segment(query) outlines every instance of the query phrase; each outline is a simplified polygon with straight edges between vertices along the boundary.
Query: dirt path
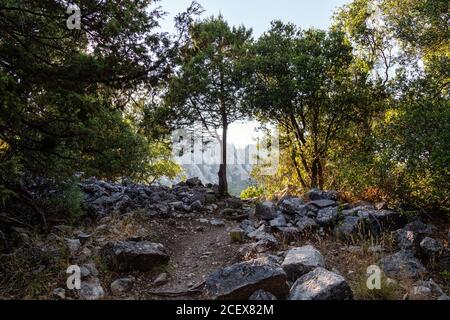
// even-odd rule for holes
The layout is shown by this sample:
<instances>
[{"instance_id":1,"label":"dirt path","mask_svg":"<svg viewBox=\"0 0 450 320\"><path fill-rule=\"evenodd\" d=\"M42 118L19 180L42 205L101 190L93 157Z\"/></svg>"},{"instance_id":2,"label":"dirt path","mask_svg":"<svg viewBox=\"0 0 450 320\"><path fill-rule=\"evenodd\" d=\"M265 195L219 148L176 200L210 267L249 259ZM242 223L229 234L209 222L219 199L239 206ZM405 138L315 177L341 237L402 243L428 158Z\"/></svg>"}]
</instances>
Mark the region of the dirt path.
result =
<instances>
[{"instance_id":1,"label":"dirt path","mask_svg":"<svg viewBox=\"0 0 450 320\"><path fill-rule=\"evenodd\" d=\"M238 250L241 245L231 243L229 235L230 230L237 227L238 223L222 220L225 225L213 226L209 222L217 218L210 216L200 223L199 219L171 221L155 221L151 223L152 238L161 243L165 246L171 258L168 268L151 274L139 275L136 280L133 291L128 296L157 300L164 299L197 299L203 296L199 294L188 295L177 297L167 297L150 294L150 292L184 292L203 283L207 275L220 268L239 261L239 255ZM159 286L153 285L153 281L161 273L167 273L169 277L167 284Z\"/></svg>"}]
</instances>

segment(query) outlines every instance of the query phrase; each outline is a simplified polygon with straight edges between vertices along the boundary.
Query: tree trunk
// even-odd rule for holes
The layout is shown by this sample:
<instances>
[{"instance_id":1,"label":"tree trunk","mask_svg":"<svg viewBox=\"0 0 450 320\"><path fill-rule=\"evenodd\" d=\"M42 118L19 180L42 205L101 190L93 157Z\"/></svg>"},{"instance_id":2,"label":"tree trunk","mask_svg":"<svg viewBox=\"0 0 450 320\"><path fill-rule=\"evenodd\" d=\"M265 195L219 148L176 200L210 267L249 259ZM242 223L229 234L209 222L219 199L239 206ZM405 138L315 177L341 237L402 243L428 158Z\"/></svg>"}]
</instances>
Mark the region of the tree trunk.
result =
<instances>
[{"instance_id":1,"label":"tree trunk","mask_svg":"<svg viewBox=\"0 0 450 320\"><path fill-rule=\"evenodd\" d=\"M228 196L227 170L227 135L228 125L226 121L224 121L223 127L222 144L221 152L222 150L220 169L218 174L219 178L219 194L223 197Z\"/></svg>"}]
</instances>

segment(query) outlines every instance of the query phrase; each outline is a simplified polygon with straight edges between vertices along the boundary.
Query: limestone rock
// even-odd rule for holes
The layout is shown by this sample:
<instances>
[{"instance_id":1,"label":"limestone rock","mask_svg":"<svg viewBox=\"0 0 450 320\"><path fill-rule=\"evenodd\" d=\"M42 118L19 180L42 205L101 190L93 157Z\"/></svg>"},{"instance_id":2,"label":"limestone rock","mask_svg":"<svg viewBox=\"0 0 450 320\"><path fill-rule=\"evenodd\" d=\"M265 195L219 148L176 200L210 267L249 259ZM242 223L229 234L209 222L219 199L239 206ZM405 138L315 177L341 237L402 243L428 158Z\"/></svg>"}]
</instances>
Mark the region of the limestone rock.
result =
<instances>
[{"instance_id":1,"label":"limestone rock","mask_svg":"<svg viewBox=\"0 0 450 320\"><path fill-rule=\"evenodd\" d=\"M119 295L128 292L132 289L134 283L134 279L132 278L121 278L123 279L118 279L111 283L110 288L111 292L115 295Z\"/></svg>"},{"instance_id":2,"label":"limestone rock","mask_svg":"<svg viewBox=\"0 0 450 320\"><path fill-rule=\"evenodd\" d=\"M403 250L391 255L386 257L382 259L379 263L385 274L389 277L402 279L407 278L415 278L420 276L426 273L426 269L414 255L412 251L407 250Z\"/></svg>"},{"instance_id":3,"label":"limestone rock","mask_svg":"<svg viewBox=\"0 0 450 320\"><path fill-rule=\"evenodd\" d=\"M110 242L101 249L101 255L109 268L115 271L140 271L144 272L153 270L154 268L166 265L170 259L163 245L145 241L141 242L121 241L116 242Z\"/></svg>"},{"instance_id":4,"label":"limestone rock","mask_svg":"<svg viewBox=\"0 0 450 320\"><path fill-rule=\"evenodd\" d=\"M319 267L298 279L290 290L289 300L353 300L353 294L349 285L343 277Z\"/></svg>"},{"instance_id":5,"label":"limestone rock","mask_svg":"<svg viewBox=\"0 0 450 320\"><path fill-rule=\"evenodd\" d=\"M251 301L274 301L278 299L272 294L263 290L258 290L251 295L249 299Z\"/></svg>"},{"instance_id":6,"label":"limestone rock","mask_svg":"<svg viewBox=\"0 0 450 320\"><path fill-rule=\"evenodd\" d=\"M261 203L256 206L255 213L256 217L260 218L260 219L269 221L270 220L274 219L278 216L276 212L276 208L274 203L267 201L262 203Z\"/></svg>"},{"instance_id":7,"label":"limestone rock","mask_svg":"<svg viewBox=\"0 0 450 320\"><path fill-rule=\"evenodd\" d=\"M289 289L286 283L287 277L283 269L279 266L265 259L257 259L236 264L216 271L209 275L206 280L205 286L207 294L212 298L222 300L247 300L256 290L262 290L270 292L279 298L284 298L287 296Z\"/></svg>"},{"instance_id":8,"label":"limestone rock","mask_svg":"<svg viewBox=\"0 0 450 320\"><path fill-rule=\"evenodd\" d=\"M323 257L319 251L312 246L303 246L305 247L300 247L289 250L282 264L282 268L286 273L289 280L294 282L300 277L318 267L325 267L325 262Z\"/></svg>"},{"instance_id":9,"label":"limestone rock","mask_svg":"<svg viewBox=\"0 0 450 320\"><path fill-rule=\"evenodd\" d=\"M105 293L101 285L100 280L96 277L90 277L89 279L81 281L81 288L79 291L79 296L81 300L97 300L101 299L105 297Z\"/></svg>"},{"instance_id":10,"label":"limestone rock","mask_svg":"<svg viewBox=\"0 0 450 320\"><path fill-rule=\"evenodd\" d=\"M317 223L322 226L326 226L332 224L337 221L338 213L337 208L333 207L329 207L324 209L319 210L317 217Z\"/></svg>"}]
</instances>

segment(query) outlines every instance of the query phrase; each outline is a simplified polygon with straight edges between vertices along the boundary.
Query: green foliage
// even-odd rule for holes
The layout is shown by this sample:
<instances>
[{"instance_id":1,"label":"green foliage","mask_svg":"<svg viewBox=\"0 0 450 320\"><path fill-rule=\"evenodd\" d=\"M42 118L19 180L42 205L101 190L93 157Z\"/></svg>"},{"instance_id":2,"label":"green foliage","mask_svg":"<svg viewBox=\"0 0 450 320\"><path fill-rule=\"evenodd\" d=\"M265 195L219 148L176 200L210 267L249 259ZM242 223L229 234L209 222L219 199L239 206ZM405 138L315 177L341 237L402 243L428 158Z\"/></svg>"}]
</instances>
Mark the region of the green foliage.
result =
<instances>
[{"instance_id":1,"label":"green foliage","mask_svg":"<svg viewBox=\"0 0 450 320\"><path fill-rule=\"evenodd\" d=\"M75 183L71 183L64 187L61 193L58 193L50 197L48 201L49 209L55 213L60 214L70 223L74 224L80 221L84 214L84 211L82 207L82 202L84 195L79 186Z\"/></svg>"},{"instance_id":2,"label":"green foliage","mask_svg":"<svg viewBox=\"0 0 450 320\"><path fill-rule=\"evenodd\" d=\"M47 1L41 2L8 0L6 5L0 6L0 49L2 60L0 67L0 141L9 147L0 149L0 158L16 160L21 172L42 177L71 178L74 172L83 172L103 178L113 178L142 174L145 167L141 162L148 158L149 141L124 120L123 111L129 104L130 97L145 96L147 91L164 79L167 74L170 42L167 36L154 31L162 14L161 10L150 7L151 1L122 1L120 5L96 0L81 1L80 5L82 16L82 30L69 30L66 26L66 4L59 1Z\"/></svg>"},{"instance_id":3,"label":"green foliage","mask_svg":"<svg viewBox=\"0 0 450 320\"><path fill-rule=\"evenodd\" d=\"M241 62L246 53L247 47L251 42L251 31L242 26L231 28L221 15L217 18L211 18L193 23L189 27L189 32L177 61L178 68L171 80L166 98L166 104L174 115L175 122L180 126L191 125L197 122L214 138L219 140L222 145L227 146L228 126L237 120L242 120L243 113L240 101L241 101L244 86L242 79L244 72ZM223 195L228 194L227 172L227 148L222 148L222 161L219 176L219 192ZM220 129L223 131L221 136L216 132Z\"/></svg>"},{"instance_id":4,"label":"green foliage","mask_svg":"<svg viewBox=\"0 0 450 320\"><path fill-rule=\"evenodd\" d=\"M245 103L249 111L261 121L278 126L282 136L282 146L285 150L285 157L293 167L298 181L303 189L315 187L325 188L327 183L326 179L329 154L334 144L346 138L346 130L352 123L364 121L372 112L369 94L368 69L363 67L352 53L352 46L341 31L325 31L310 29L303 32L293 25L277 21L272 23L271 29L258 40L251 50L247 62L250 73L247 83Z\"/></svg>"},{"instance_id":5,"label":"green foliage","mask_svg":"<svg viewBox=\"0 0 450 320\"><path fill-rule=\"evenodd\" d=\"M247 190L242 191L241 195L240 196L241 199L250 199L257 198L261 197L264 193L263 189L260 187L251 186L246 189Z\"/></svg>"},{"instance_id":6,"label":"green foliage","mask_svg":"<svg viewBox=\"0 0 450 320\"><path fill-rule=\"evenodd\" d=\"M400 1L396 0L373 1L367 0L355 0L340 11L338 24L359 47L369 51L374 48L373 56L380 61L391 59L389 67L397 69L395 75L390 71L391 80L385 90L385 108L370 123L370 129L350 150L339 145L334 155L336 162L336 181L339 188L360 194L369 189L385 198L408 209L449 209L449 136L448 69L450 56L448 34L448 5L447 1L431 0L427 1L417 0ZM397 54L397 59L393 59L389 46L376 45L370 40L375 36L390 44L394 43L401 49ZM416 62L420 60L424 63L423 68ZM380 29L380 21L385 25Z\"/></svg>"}]
</instances>

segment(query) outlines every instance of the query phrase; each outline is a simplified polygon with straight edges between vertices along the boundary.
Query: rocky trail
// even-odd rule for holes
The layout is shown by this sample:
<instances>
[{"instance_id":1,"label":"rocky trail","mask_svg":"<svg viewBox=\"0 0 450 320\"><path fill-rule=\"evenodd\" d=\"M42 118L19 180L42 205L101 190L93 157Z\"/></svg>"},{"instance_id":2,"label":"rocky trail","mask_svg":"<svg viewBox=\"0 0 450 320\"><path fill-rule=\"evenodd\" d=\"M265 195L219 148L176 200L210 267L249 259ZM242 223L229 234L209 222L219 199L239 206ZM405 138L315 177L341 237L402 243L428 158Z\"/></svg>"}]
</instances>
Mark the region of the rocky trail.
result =
<instances>
[{"instance_id":1,"label":"rocky trail","mask_svg":"<svg viewBox=\"0 0 450 320\"><path fill-rule=\"evenodd\" d=\"M90 300L105 299L148 299L152 300L203 299L269 300L276 299L305 300L397 299L448 299L450 254L448 247L449 227L447 222L425 223L418 217L403 215L384 206L361 202L351 204L341 202L338 192L313 190L301 197L285 197L276 202L243 201L236 198L220 199L213 185L204 186L198 179L191 179L172 188L154 187L130 184L117 185L91 179L80 185L85 194L84 205L89 215L84 226L76 228L57 224L44 237L30 237L25 230L16 228L15 232L24 239L24 245L9 253L0 255L0 294L1 298L74 299ZM68 266L79 266L81 274L81 290L72 290L66 288ZM381 289L373 291L367 288L368 268L374 266L382 270Z\"/></svg>"}]
</instances>

